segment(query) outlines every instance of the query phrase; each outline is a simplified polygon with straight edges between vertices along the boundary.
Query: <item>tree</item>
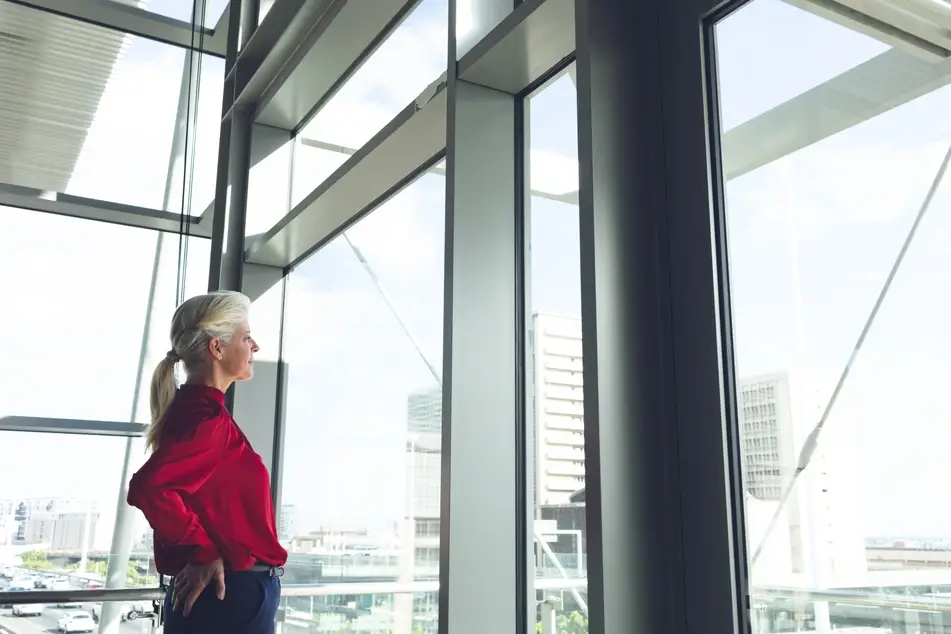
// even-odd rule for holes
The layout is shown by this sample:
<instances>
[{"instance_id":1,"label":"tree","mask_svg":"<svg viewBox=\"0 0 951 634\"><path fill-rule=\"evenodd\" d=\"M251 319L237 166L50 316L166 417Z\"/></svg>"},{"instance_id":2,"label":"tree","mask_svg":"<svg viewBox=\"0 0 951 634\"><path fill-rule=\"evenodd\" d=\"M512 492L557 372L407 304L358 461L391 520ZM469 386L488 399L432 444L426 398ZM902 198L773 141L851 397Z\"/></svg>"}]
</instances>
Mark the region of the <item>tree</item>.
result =
<instances>
[{"instance_id":1,"label":"tree","mask_svg":"<svg viewBox=\"0 0 951 634\"><path fill-rule=\"evenodd\" d=\"M28 551L24 551L20 556L22 566L26 568L38 570L44 570L53 568L52 563L48 561L46 552L37 550L32 550Z\"/></svg>"},{"instance_id":2,"label":"tree","mask_svg":"<svg viewBox=\"0 0 951 634\"><path fill-rule=\"evenodd\" d=\"M558 620L558 634L588 634L588 619L585 615L578 611L573 611L567 615L559 615Z\"/></svg>"},{"instance_id":3,"label":"tree","mask_svg":"<svg viewBox=\"0 0 951 634\"><path fill-rule=\"evenodd\" d=\"M559 614L556 619L556 626L557 632L554 634L588 634L588 620L586 616L578 611L573 611L568 614ZM543 634L543 627L541 621L536 624L536 634Z\"/></svg>"}]
</instances>

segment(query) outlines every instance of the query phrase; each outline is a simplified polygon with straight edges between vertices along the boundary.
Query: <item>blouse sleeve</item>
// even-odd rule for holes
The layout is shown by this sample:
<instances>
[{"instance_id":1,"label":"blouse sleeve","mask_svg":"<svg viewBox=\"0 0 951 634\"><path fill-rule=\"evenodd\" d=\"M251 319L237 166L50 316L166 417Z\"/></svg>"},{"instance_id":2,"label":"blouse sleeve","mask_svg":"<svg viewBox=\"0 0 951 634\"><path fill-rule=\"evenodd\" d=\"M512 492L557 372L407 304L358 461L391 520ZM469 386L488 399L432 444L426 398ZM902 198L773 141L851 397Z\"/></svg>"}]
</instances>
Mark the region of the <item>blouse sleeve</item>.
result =
<instances>
[{"instance_id":1,"label":"blouse sleeve","mask_svg":"<svg viewBox=\"0 0 951 634\"><path fill-rule=\"evenodd\" d=\"M229 435L230 421L217 402L197 403L185 413L186 420L178 419L175 426L188 431L184 435L171 438L161 444L139 471L131 478L127 502L141 510L160 541L169 546L194 546L191 562L200 565L211 563L220 556L219 550L201 524L197 515L186 505L183 496L193 494L206 482L220 462Z\"/></svg>"}]
</instances>

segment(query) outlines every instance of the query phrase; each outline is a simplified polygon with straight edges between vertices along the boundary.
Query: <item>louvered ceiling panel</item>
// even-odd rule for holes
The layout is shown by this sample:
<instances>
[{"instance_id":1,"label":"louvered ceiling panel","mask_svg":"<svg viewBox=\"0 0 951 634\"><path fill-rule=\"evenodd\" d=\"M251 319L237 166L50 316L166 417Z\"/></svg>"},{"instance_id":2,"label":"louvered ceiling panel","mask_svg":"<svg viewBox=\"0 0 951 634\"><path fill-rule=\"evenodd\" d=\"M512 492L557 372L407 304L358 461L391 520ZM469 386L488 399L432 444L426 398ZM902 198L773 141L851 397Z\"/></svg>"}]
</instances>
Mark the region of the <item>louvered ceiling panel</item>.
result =
<instances>
[{"instance_id":1,"label":"louvered ceiling panel","mask_svg":"<svg viewBox=\"0 0 951 634\"><path fill-rule=\"evenodd\" d=\"M0 0L0 182L61 192L65 191L116 62L120 58L128 36L114 31Z\"/></svg>"}]
</instances>

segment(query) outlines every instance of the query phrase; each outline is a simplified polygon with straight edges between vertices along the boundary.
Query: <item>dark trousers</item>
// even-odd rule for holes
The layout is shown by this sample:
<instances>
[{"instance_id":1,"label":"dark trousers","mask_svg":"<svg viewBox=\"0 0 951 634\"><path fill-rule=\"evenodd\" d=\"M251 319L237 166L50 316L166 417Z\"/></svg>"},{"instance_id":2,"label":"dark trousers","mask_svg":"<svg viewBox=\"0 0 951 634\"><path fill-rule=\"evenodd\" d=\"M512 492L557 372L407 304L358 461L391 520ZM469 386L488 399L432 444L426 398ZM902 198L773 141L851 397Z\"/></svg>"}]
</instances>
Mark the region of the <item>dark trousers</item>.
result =
<instances>
[{"instance_id":1,"label":"dark trousers","mask_svg":"<svg viewBox=\"0 0 951 634\"><path fill-rule=\"evenodd\" d=\"M217 599L215 585L211 584L200 595L188 617L184 617L181 612L172 612L171 589L167 592L164 606L165 634L273 634L275 630L275 621L280 598L281 587L279 577L263 572L226 572L225 583L225 600Z\"/></svg>"}]
</instances>

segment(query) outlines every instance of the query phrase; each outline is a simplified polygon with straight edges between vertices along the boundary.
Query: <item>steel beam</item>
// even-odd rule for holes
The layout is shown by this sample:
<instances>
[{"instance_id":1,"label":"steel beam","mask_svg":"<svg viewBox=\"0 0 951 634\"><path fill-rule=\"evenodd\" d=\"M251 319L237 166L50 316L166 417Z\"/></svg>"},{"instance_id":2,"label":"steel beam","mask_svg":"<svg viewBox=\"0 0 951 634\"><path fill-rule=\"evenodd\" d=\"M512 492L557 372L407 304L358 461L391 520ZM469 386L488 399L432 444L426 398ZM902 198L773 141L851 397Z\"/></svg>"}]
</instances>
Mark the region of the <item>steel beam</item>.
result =
<instances>
[{"instance_id":1,"label":"steel beam","mask_svg":"<svg viewBox=\"0 0 951 634\"><path fill-rule=\"evenodd\" d=\"M722 139L724 176L727 180L734 179L943 87L951 84L951 59L933 64L913 54L893 48L725 132ZM565 196L577 204L577 192Z\"/></svg>"},{"instance_id":2,"label":"steel beam","mask_svg":"<svg viewBox=\"0 0 951 634\"><path fill-rule=\"evenodd\" d=\"M421 98L408 106L371 140L293 209L269 231L251 241L245 254L246 262L281 267L292 266L347 227L433 164L443 151L446 143L446 105L444 81L440 80L428 89Z\"/></svg>"},{"instance_id":3,"label":"steel beam","mask_svg":"<svg viewBox=\"0 0 951 634\"><path fill-rule=\"evenodd\" d=\"M573 55L575 50L574 0L525 0L459 61L460 78L468 82L488 87L511 94L518 94L528 89L542 79L565 59Z\"/></svg>"},{"instance_id":4,"label":"steel beam","mask_svg":"<svg viewBox=\"0 0 951 634\"><path fill-rule=\"evenodd\" d=\"M951 83L951 59L933 64L911 54L893 48L805 92L766 112L725 132L723 139L724 176L728 179L735 178L838 133Z\"/></svg>"},{"instance_id":5,"label":"steel beam","mask_svg":"<svg viewBox=\"0 0 951 634\"><path fill-rule=\"evenodd\" d=\"M37 417L26 416L5 416L0 418L0 431L24 432L123 437L143 437L148 426L144 424L125 422Z\"/></svg>"},{"instance_id":6,"label":"steel beam","mask_svg":"<svg viewBox=\"0 0 951 634\"><path fill-rule=\"evenodd\" d=\"M418 0L306 0L301 6L287 28L267 51L267 57L261 60L246 78L241 78L246 72L239 57L239 96L235 103L241 105L256 103L255 122L296 131L316 112L363 63L417 4ZM300 0L284 0L290 7L282 10L282 3L277 3L265 17L263 29L275 11L287 12Z\"/></svg>"},{"instance_id":7,"label":"steel beam","mask_svg":"<svg viewBox=\"0 0 951 634\"><path fill-rule=\"evenodd\" d=\"M60 0L10 0L16 3L40 10L179 47L195 50L219 57L225 57L224 41L228 35L201 26L194 31L190 23L164 16L148 10L113 0L71 0L67 2Z\"/></svg>"},{"instance_id":8,"label":"steel beam","mask_svg":"<svg viewBox=\"0 0 951 634\"><path fill-rule=\"evenodd\" d=\"M159 210L92 199L55 192L49 192L17 185L0 183L0 206L11 207L60 215L173 233L186 232L190 235L205 238L211 237L209 223L202 223L196 218Z\"/></svg>"}]
</instances>

